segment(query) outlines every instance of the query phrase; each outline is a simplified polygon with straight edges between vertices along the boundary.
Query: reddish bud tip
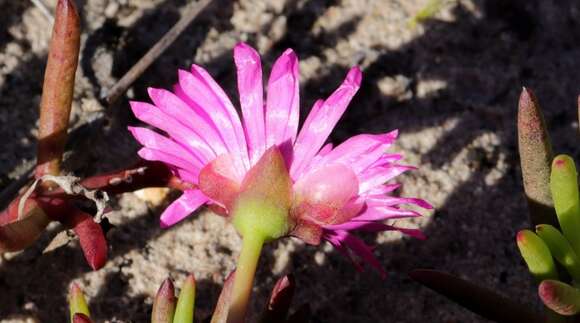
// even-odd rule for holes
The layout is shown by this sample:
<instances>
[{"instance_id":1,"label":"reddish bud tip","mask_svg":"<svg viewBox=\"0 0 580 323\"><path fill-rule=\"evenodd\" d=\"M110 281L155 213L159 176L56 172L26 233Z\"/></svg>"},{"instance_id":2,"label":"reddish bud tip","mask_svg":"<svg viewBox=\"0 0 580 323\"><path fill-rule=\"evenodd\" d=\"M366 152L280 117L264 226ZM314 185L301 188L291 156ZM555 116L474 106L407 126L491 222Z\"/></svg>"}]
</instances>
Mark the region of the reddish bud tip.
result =
<instances>
[{"instance_id":1,"label":"reddish bud tip","mask_svg":"<svg viewBox=\"0 0 580 323\"><path fill-rule=\"evenodd\" d=\"M525 230L520 230L516 235L516 239L517 243L525 243L526 241L526 234Z\"/></svg>"},{"instance_id":2,"label":"reddish bud tip","mask_svg":"<svg viewBox=\"0 0 580 323\"><path fill-rule=\"evenodd\" d=\"M176 302L175 291L174 286L171 280L168 277L162 284L158 291L153 305L152 316L151 323L172 323L174 317Z\"/></svg>"},{"instance_id":3,"label":"reddish bud tip","mask_svg":"<svg viewBox=\"0 0 580 323\"><path fill-rule=\"evenodd\" d=\"M538 292L540 297L546 306L558 314L569 316L577 314L580 310L580 291L571 286L561 282L553 280L545 280L539 285Z\"/></svg>"},{"instance_id":4,"label":"reddish bud tip","mask_svg":"<svg viewBox=\"0 0 580 323\"><path fill-rule=\"evenodd\" d=\"M73 323L92 323L92 321L89 317L84 314L80 313L76 313L73 317Z\"/></svg>"},{"instance_id":5,"label":"reddish bud tip","mask_svg":"<svg viewBox=\"0 0 580 323\"><path fill-rule=\"evenodd\" d=\"M565 156L560 155L556 157L553 162L553 166L556 167L560 168L565 167L568 163L568 158L564 158L567 156Z\"/></svg>"}]
</instances>

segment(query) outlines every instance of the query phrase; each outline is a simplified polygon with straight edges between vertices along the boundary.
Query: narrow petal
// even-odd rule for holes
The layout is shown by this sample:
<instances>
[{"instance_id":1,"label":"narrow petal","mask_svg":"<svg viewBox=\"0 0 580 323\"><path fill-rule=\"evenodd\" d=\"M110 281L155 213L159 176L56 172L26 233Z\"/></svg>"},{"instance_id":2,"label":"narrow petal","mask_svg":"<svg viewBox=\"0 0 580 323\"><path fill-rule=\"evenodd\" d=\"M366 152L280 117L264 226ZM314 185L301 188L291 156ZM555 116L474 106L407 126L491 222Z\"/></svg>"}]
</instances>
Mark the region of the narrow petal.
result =
<instances>
[{"instance_id":1,"label":"narrow petal","mask_svg":"<svg viewBox=\"0 0 580 323\"><path fill-rule=\"evenodd\" d=\"M361 221L359 222L353 222L352 224L357 226L352 228L346 229L327 229L325 226L325 230L339 230L337 231L346 230L357 230L369 232L396 231L398 231L404 234L425 241L426 237L421 230L417 229L407 228L403 228L390 225L374 221L369 221L367 222Z\"/></svg>"},{"instance_id":2,"label":"narrow petal","mask_svg":"<svg viewBox=\"0 0 580 323\"><path fill-rule=\"evenodd\" d=\"M234 159L237 171L242 175L249 167L249 163L244 133L238 116L231 102L222 90L201 67L194 65L191 73L181 70L179 72L179 82L181 90L190 98L191 102L198 105L208 114L224 142L229 152L234 155L239 157Z\"/></svg>"},{"instance_id":3,"label":"narrow petal","mask_svg":"<svg viewBox=\"0 0 580 323\"><path fill-rule=\"evenodd\" d=\"M261 63L259 55L253 48L244 43L240 43L234 49L234 58L237 69L237 79L241 108L243 116L244 128L250 156L251 164L254 164L264 152L266 148L266 138L264 112L263 94L262 73Z\"/></svg>"},{"instance_id":4,"label":"narrow petal","mask_svg":"<svg viewBox=\"0 0 580 323\"><path fill-rule=\"evenodd\" d=\"M392 207L381 207L378 206L374 207L369 207L361 214L353 218L348 222L350 225L331 227L333 229L352 230L357 228L361 224L357 222L379 221L396 219L413 217L417 217L421 216L419 213L411 210L400 209Z\"/></svg>"},{"instance_id":5,"label":"narrow petal","mask_svg":"<svg viewBox=\"0 0 580 323\"><path fill-rule=\"evenodd\" d=\"M138 150L138 155L142 158L146 160L153 161L159 161L173 166L179 168L183 169L192 174L194 174L195 181L192 181L193 184L197 184L197 176L200 170L199 168L180 158L169 154L164 151L152 149L145 147Z\"/></svg>"},{"instance_id":6,"label":"narrow petal","mask_svg":"<svg viewBox=\"0 0 580 323\"><path fill-rule=\"evenodd\" d=\"M181 196L165 209L160 218L161 226L165 228L173 225L182 220L208 201L208 198L199 190L186 190Z\"/></svg>"},{"instance_id":7,"label":"narrow petal","mask_svg":"<svg viewBox=\"0 0 580 323\"><path fill-rule=\"evenodd\" d=\"M345 111L351 100L358 90L360 86L362 75L359 67L354 67L349 72L346 78L337 90L317 109L313 109L307 119L299 134L295 144L295 155L291 171L292 178L296 179L307 167L310 163L312 159L320 149L326 140L338 121Z\"/></svg>"},{"instance_id":8,"label":"narrow petal","mask_svg":"<svg viewBox=\"0 0 580 323\"><path fill-rule=\"evenodd\" d=\"M304 174L308 173L324 165L323 161L325 156L332 151L333 147L332 143L327 143L329 144L324 145L311 161L310 165L305 169Z\"/></svg>"},{"instance_id":9,"label":"narrow petal","mask_svg":"<svg viewBox=\"0 0 580 323\"><path fill-rule=\"evenodd\" d=\"M165 113L153 105L146 103L132 101L134 102L130 102L132 110L138 119L155 127L165 132L176 141L186 148L195 156L204 163L206 163L214 159L216 156L212 149L194 132L180 123L171 116Z\"/></svg>"},{"instance_id":10,"label":"narrow petal","mask_svg":"<svg viewBox=\"0 0 580 323\"><path fill-rule=\"evenodd\" d=\"M406 171L411 170L416 168L411 166L395 165L390 165L388 166L371 168L364 172L359 176L359 194L363 194L373 188L377 186L381 185Z\"/></svg>"},{"instance_id":11,"label":"narrow petal","mask_svg":"<svg viewBox=\"0 0 580 323\"><path fill-rule=\"evenodd\" d=\"M322 163L339 162L350 166L355 173L358 174L365 170L383 156L386 150L396 139L398 132L396 130L385 134L375 135L365 134L354 136L338 146L325 156L321 162Z\"/></svg>"},{"instance_id":12,"label":"narrow petal","mask_svg":"<svg viewBox=\"0 0 580 323\"><path fill-rule=\"evenodd\" d=\"M268 91L266 107L266 123L267 145L268 148L274 145L279 145L287 141L293 143L296 137L298 127L299 109L299 80L298 59L294 52L289 48L279 57L273 66L268 83Z\"/></svg>"},{"instance_id":13,"label":"narrow petal","mask_svg":"<svg viewBox=\"0 0 580 323\"><path fill-rule=\"evenodd\" d=\"M167 114L172 116L178 121L193 131L213 150L216 155L227 153L223 140L220 137L212 122L206 117L198 112L198 110L191 107L176 95L169 91L161 89L149 88L148 92L152 100L157 107Z\"/></svg>"},{"instance_id":14,"label":"narrow petal","mask_svg":"<svg viewBox=\"0 0 580 323\"><path fill-rule=\"evenodd\" d=\"M387 184L374 187L373 188L368 190L365 194L362 194L362 196L378 195L382 195L393 192L394 191L400 187L401 187L401 184L395 183L391 184Z\"/></svg>"},{"instance_id":15,"label":"narrow petal","mask_svg":"<svg viewBox=\"0 0 580 323\"><path fill-rule=\"evenodd\" d=\"M367 204L375 206L394 206L404 204L412 204L416 205L425 209L433 209L433 206L426 201L422 199L414 198L407 198L391 196L379 195L366 195Z\"/></svg>"},{"instance_id":16,"label":"narrow petal","mask_svg":"<svg viewBox=\"0 0 580 323\"><path fill-rule=\"evenodd\" d=\"M379 261L374 257L371 247L365 244L362 240L347 232L343 232L345 233L341 237L341 243L347 247L355 253L359 257L374 268L379 272L382 278L386 278L386 273Z\"/></svg>"},{"instance_id":17,"label":"narrow petal","mask_svg":"<svg viewBox=\"0 0 580 323\"><path fill-rule=\"evenodd\" d=\"M421 230L417 229L409 228L403 228L376 222L372 222L357 229L360 230L370 232L394 231L398 231L404 234L412 237L418 239L423 240L428 239Z\"/></svg>"},{"instance_id":18,"label":"narrow petal","mask_svg":"<svg viewBox=\"0 0 580 323\"><path fill-rule=\"evenodd\" d=\"M238 154L238 158L241 158L244 163L246 169L250 168L246 141L240 118L235 108L224 91L203 67L193 64L191 70L192 75L203 81L209 89L211 94L216 98L217 98L225 114L229 119L238 144L239 151L235 152Z\"/></svg>"},{"instance_id":19,"label":"narrow petal","mask_svg":"<svg viewBox=\"0 0 580 323\"><path fill-rule=\"evenodd\" d=\"M161 135L149 129L140 127L129 127L128 129L139 143L148 148L159 151L163 151L170 155L177 157L189 163L199 170L203 167L203 163L198 158L183 147L171 139Z\"/></svg>"}]
</instances>

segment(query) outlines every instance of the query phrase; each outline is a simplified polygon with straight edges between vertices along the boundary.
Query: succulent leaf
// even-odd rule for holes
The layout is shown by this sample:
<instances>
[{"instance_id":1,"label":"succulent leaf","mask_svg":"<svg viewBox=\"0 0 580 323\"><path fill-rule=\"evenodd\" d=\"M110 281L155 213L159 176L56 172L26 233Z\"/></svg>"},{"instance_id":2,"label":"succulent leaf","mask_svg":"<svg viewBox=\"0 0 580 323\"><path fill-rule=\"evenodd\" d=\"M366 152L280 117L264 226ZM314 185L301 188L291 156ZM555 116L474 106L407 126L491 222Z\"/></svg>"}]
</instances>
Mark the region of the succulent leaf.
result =
<instances>
[{"instance_id":1,"label":"succulent leaf","mask_svg":"<svg viewBox=\"0 0 580 323\"><path fill-rule=\"evenodd\" d=\"M546 306L555 312L562 315L569 316L577 314L580 312L580 290L562 282L554 280L545 280L540 285L538 289L539 295Z\"/></svg>"},{"instance_id":2,"label":"succulent leaf","mask_svg":"<svg viewBox=\"0 0 580 323\"><path fill-rule=\"evenodd\" d=\"M539 282L546 279L558 279L558 275L556 269L552 256L548 247L544 241L533 232L529 230L522 230L518 232L516 239L519 250L527 265L530 272L536 279Z\"/></svg>"},{"instance_id":3,"label":"succulent leaf","mask_svg":"<svg viewBox=\"0 0 580 323\"><path fill-rule=\"evenodd\" d=\"M174 317L176 304L176 300L174 286L171 280L167 278L160 287L155 298L152 311L151 319L151 323L172 323Z\"/></svg>"},{"instance_id":4,"label":"succulent leaf","mask_svg":"<svg viewBox=\"0 0 580 323\"><path fill-rule=\"evenodd\" d=\"M38 138L37 168L36 173L37 177L48 174L53 175L60 175L60 165L66 142L69 120L74 89L75 74L78 64L80 45L80 20L74 2L70 0L59 0L56 7L54 24L44 79L40 110Z\"/></svg>"},{"instance_id":5,"label":"succulent leaf","mask_svg":"<svg viewBox=\"0 0 580 323\"><path fill-rule=\"evenodd\" d=\"M573 279L577 282L580 282L580 260L570 244L562 234L562 233L552 226L547 224L545 225L540 225L536 227L536 231L539 237L545 242L554 258L563 266L564 266Z\"/></svg>"},{"instance_id":6,"label":"succulent leaf","mask_svg":"<svg viewBox=\"0 0 580 323\"><path fill-rule=\"evenodd\" d=\"M107 258L108 248L102 227L93 220L92 216L78 209L71 209L71 213L69 218L67 221L79 238L80 245L87 262L93 270L97 270L105 265Z\"/></svg>"},{"instance_id":7,"label":"succulent leaf","mask_svg":"<svg viewBox=\"0 0 580 323\"><path fill-rule=\"evenodd\" d=\"M195 289L196 285L194 276L190 274L186 279L183 284L179 295L176 307L174 316L173 323L191 323L193 322L195 302Z\"/></svg>"},{"instance_id":8,"label":"succulent leaf","mask_svg":"<svg viewBox=\"0 0 580 323\"><path fill-rule=\"evenodd\" d=\"M557 225L551 194L549 187L550 179L550 166L553 156L550 139L541 109L535 96L531 90L523 88L519 101L517 126L519 151L520 160L525 193L527 198L530 218L533 225L544 224L548 224Z\"/></svg>"},{"instance_id":9,"label":"succulent leaf","mask_svg":"<svg viewBox=\"0 0 580 323\"><path fill-rule=\"evenodd\" d=\"M85 299L82 291L80 287L76 283L72 283L69 291L69 295L68 299L70 312L70 318L71 322L75 323L75 314L82 314L88 318L90 318L90 313ZM83 319L82 318L77 319Z\"/></svg>"},{"instance_id":10,"label":"succulent leaf","mask_svg":"<svg viewBox=\"0 0 580 323\"><path fill-rule=\"evenodd\" d=\"M580 235L577 233L580 232L580 206L576 168L573 159L566 155L560 155L555 157L552 165L552 169L550 185L556 211L561 228L564 235L569 242L576 253L580 254Z\"/></svg>"}]
</instances>

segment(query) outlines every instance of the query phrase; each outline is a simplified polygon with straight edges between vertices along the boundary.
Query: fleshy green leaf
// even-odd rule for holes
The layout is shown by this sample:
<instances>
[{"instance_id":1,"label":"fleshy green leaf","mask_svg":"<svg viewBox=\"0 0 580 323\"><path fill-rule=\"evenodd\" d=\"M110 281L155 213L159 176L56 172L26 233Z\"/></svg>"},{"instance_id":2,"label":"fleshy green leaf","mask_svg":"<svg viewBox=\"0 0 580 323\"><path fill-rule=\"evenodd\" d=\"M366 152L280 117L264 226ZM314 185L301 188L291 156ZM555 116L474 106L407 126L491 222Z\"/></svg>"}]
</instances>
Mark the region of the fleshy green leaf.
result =
<instances>
[{"instance_id":1,"label":"fleshy green leaf","mask_svg":"<svg viewBox=\"0 0 580 323\"><path fill-rule=\"evenodd\" d=\"M413 271L409 274L412 279L432 289L473 312L493 321L505 323L543 323L542 315L529 308L502 296L493 291L446 273L434 270L419 269Z\"/></svg>"},{"instance_id":2,"label":"fleshy green leaf","mask_svg":"<svg viewBox=\"0 0 580 323\"><path fill-rule=\"evenodd\" d=\"M545 280L540 285L538 291L540 297L546 306L558 314L569 316L574 315L580 312L580 290L577 289L565 283L554 280Z\"/></svg>"},{"instance_id":3,"label":"fleshy green leaf","mask_svg":"<svg viewBox=\"0 0 580 323\"><path fill-rule=\"evenodd\" d=\"M72 283L69 291L69 295L68 299L70 312L70 320L74 323L74 315L78 313L83 314L90 319L90 313L85 299L82 291L76 283Z\"/></svg>"},{"instance_id":4,"label":"fleshy green leaf","mask_svg":"<svg viewBox=\"0 0 580 323\"><path fill-rule=\"evenodd\" d=\"M557 226L557 221L554 209L549 185L550 181L550 170L553 154L549 136L541 109L535 96L531 90L524 88L521 92L518 109L518 119L517 123L519 152L524 188L528 204L530 219L533 225L544 224L551 224Z\"/></svg>"},{"instance_id":5,"label":"fleshy green leaf","mask_svg":"<svg viewBox=\"0 0 580 323\"><path fill-rule=\"evenodd\" d=\"M576 253L580 253L580 225L580 205L578 191L578 187L576 167L572 158L566 155L559 155L554 158L552 165L551 179L550 183L554 204L562 232Z\"/></svg>"},{"instance_id":6,"label":"fleshy green leaf","mask_svg":"<svg viewBox=\"0 0 580 323\"><path fill-rule=\"evenodd\" d=\"M580 282L580 260L572 248L570 244L562 234L562 233L552 226L550 225L540 225L536 227L536 231L539 236L546 244L550 250L551 253L558 262L565 267L568 272L573 278L575 281Z\"/></svg>"},{"instance_id":7,"label":"fleshy green leaf","mask_svg":"<svg viewBox=\"0 0 580 323\"><path fill-rule=\"evenodd\" d=\"M172 323L174 317L176 304L176 300L173 282L168 278L163 283L159 289L155 298L153 306L151 319L151 323Z\"/></svg>"},{"instance_id":8,"label":"fleshy green leaf","mask_svg":"<svg viewBox=\"0 0 580 323\"><path fill-rule=\"evenodd\" d=\"M189 275L184 282L180 291L175 312L173 323L191 323L193 322L195 302L195 279L193 275Z\"/></svg>"},{"instance_id":9,"label":"fleshy green leaf","mask_svg":"<svg viewBox=\"0 0 580 323\"><path fill-rule=\"evenodd\" d=\"M544 241L533 232L529 230L522 230L518 232L516 239L519 250L527 265L530 272L536 279L539 282L546 279L558 279L558 276L554 262L549 249Z\"/></svg>"}]
</instances>

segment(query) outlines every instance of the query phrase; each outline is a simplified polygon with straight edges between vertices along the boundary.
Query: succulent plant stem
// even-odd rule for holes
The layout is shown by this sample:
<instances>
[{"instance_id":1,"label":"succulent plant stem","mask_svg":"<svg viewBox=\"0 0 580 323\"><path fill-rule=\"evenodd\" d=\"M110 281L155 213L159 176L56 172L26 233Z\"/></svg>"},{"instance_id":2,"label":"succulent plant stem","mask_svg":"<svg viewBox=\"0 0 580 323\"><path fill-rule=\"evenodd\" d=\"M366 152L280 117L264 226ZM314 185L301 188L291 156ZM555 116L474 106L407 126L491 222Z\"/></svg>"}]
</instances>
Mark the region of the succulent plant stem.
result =
<instances>
[{"instance_id":1,"label":"succulent plant stem","mask_svg":"<svg viewBox=\"0 0 580 323\"><path fill-rule=\"evenodd\" d=\"M264 236L248 234L243 237L242 249L238 260L231 301L228 314L227 323L243 323L245 319L246 314L251 295L254 277L262 248L265 241Z\"/></svg>"}]
</instances>

